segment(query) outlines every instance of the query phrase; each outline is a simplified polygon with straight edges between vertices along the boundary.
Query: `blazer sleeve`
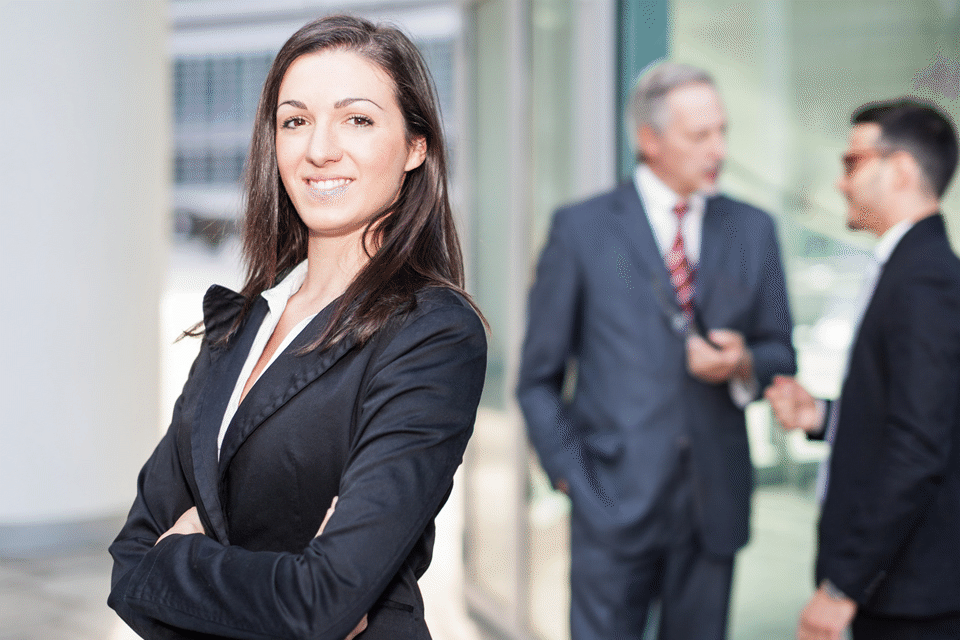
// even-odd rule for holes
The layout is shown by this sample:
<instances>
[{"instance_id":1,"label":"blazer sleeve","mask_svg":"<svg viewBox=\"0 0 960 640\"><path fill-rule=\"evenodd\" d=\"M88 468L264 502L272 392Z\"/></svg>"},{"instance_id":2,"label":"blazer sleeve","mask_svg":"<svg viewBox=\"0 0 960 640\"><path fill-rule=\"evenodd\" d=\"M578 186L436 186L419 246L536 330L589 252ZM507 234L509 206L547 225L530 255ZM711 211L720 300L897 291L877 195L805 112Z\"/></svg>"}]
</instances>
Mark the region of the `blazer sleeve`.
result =
<instances>
[{"instance_id":1,"label":"blazer sleeve","mask_svg":"<svg viewBox=\"0 0 960 640\"><path fill-rule=\"evenodd\" d=\"M792 320L787 293L783 266L774 224L769 220L762 243L761 268L756 301L754 305L752 328L745 337L752 354L754 373L761 390L770 384L775 374L794 374L796 370L795 352L792 345Z\"/></svg>"},{"instance_id":2,"label":"blazer sleeve","mask_svg":"<svg viewBox=\"0 0 960 640\"><path fill-rule=\"evenodd\" d=\"M446 496L472 430L485 372L486 346L485 332L476 314L467 305L447 305L428 310L401 328L369 366L373 372L359 396L344 399L357 404L357 428L348 462L342 476L338 505L322 536L314 539L301 553L256 552L222 544L204 535L172 535L147 551L132 571L122 598L124 605L139 615L186 630L235 638L308 638L320 640L342 640L371 609L436 514Z\"/></svg>"},{"instance_id":3,"label":"blazer sleeve","mask_svg":"<svg viewBox=\"0 0 960 640\"><path fill-rule=\"evenodd\" d=\"M114 561L108 603L126 623L142 637L158 640L170 640L186 638L180 630L138 613L127 606L120 595L128 589L134 571L162 534L173 526L178 518L196 503L184 478L176 440L183 399L182 394L175 404L171 426L142 468L137 480L137 494L123 528L109 549ZM201 352L191 368L185 388L193 376L198 361L205 355Z\"/></svg>"},{"instance_id":4,"label":"blazer sleeve","mask_svg":"<svg viewBox=\"0 0 960 640\"><path fill-rule=\"evenodd\" d=\"M889 296L890 307L884 311L886 323L882 344L867 345L878 350L870 356L884 362L886 407L881 425L858 425L857 433L845 433L846 421L838 430L831 470L832 481L820 531L828 527L831 535L821 535L817 579L829 578L846 594L862 604L868 600L877 584L882 580L942 486L951 454L951 441L957 415L960 374L960 295L947 276L929 271L923 277L911 279ZM877 462L868 466L869 476L853 479L840 467L842 446L846 457L869 455ZM825 521L832 514L843 513L843 524ZM877 398L868 398L865 402L884 402Z\"/></svg>"},{"instance_id":5,"label":"blazer sleeve","mask_svg":"<svg viewBox=\"0 0 960 640\"><path fill-rule=\"evenodd\" d=\"M569 480L569 461L574 459L570 451L577 446L577 434L569 418L562 393L568 362L576 355L581 307L581 274L564 215L566 210L561 209L554 217L548 240L540 256L535 279L529 294L527 309L527 327L521 357L516 394L525 419L529 437L544 469L554 485L561 479Z\"/></svg>"}]
</instances>

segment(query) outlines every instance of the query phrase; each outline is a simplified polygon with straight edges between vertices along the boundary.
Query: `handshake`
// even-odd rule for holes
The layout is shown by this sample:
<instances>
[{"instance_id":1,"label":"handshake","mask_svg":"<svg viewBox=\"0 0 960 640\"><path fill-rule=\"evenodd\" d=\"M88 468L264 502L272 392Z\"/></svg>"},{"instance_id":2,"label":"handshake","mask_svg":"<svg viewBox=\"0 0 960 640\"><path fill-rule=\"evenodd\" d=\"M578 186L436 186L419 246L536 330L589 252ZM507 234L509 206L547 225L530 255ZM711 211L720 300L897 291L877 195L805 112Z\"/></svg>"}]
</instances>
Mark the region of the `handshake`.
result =
<instances>
[{"instance_id":1,"label":"handshake","mask_svg":"<svg viewBox=\"0 0 960 640\"><path fill-rule=\"evenodd\" d=\"M826 410L826 401L815 398L791 376L775 375L771 384L764 392L764 396L769 402L777 420L786 430L800 430L812 435L818 435L823 432L825 426Z\"/></svg>"}]
</instances>

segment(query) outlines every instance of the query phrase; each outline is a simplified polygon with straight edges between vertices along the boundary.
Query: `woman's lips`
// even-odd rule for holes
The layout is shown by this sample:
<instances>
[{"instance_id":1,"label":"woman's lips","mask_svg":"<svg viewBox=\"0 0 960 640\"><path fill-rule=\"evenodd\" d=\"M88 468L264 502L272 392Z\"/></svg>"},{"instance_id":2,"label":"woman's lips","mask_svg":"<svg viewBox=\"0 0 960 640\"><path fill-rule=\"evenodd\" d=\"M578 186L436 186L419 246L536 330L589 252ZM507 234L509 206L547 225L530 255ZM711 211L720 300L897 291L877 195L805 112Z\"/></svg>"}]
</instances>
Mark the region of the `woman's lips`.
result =
<instances>
[{"instance_id":1,"label":"woman's lips","mask_svg":"<svg viewBox=\"0 0 960 640\"><path fill-rule=\"evenodd\" d=\"M332 179L306 179L308 193L311 198L320 202L326 202L343 196L353 181L352 179L344 178L336 178Z\"/></svg>"}]
</instances>

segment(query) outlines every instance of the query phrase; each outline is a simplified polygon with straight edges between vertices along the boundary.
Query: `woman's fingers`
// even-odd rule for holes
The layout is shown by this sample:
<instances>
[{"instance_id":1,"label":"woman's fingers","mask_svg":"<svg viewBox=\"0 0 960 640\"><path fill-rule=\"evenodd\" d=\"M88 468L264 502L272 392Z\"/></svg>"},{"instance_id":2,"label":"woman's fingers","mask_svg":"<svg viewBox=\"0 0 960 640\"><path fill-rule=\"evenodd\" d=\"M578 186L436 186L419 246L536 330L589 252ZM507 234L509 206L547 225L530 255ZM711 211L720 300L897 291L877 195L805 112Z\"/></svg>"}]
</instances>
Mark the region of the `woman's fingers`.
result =
<instances>
[{"instance_id":1,"label":"woman's fingers","mask_svg":"<svg viewBox=\"0 0 960 640\"><path fill-rule=\"evenodd\" d=\"M156 544L168 536L174 534L189 535L197 533L201 534L205 533L196 507L194 506L181 515L172 527L157 539Z\"/></svg>"},{"instance_id":2,"label":"woman's fingers","mask_svg":"<svg viewBox=\"0 0 960 640\"><path fill-rule=\"evenodd\" d=\"M360 622L355 628L344 640L352 640L367 628L367 622L368 620L367 615L364 615Z\"/></svg>"},{"instance_id":3,"label":"woman's fingers","mask_svg":"<svg viewBox=\"0 0 960 640\"><path fill-rule=\"evenodd\" d=\"M335 507L339 496L335 496L332 501L330 506L327 511L318 531L315 537L319 537L322 533L335 510Z\"/></svg>"}]
</instances>

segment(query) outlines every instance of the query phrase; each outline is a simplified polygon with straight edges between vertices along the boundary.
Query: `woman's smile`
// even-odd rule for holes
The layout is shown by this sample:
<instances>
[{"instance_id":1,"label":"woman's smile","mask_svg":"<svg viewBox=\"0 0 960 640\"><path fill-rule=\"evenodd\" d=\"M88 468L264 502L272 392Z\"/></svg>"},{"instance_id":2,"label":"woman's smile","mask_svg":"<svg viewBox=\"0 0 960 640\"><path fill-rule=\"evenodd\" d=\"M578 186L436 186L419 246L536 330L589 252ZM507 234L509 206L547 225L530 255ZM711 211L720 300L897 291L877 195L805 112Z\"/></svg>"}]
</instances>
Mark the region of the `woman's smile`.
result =
<instances>
[{"instance_id":1,"label":"woman's smile","mask_svg":"<svg viewBox=\"0 0 960 640\"><path fill-rule=\"evenodd\" d=\"M349 187L353 180L345 178L329 179L308 179L305 180L307 187L308 194L317 202L324 203L338 199L345 195Z\"/></svg>"},{"instance_id":2,"label":"woman's smile","mask_svg":"<svg viewBox=\"0 0 960 640\"><path fill-rule=\"evenodd\" d=\"M280 86L276 116L276 143L277 165L282 182L298 214L313 237L360 237L369 222L388 208L396 199L406 172L420 165L425 157L425 146L409 139L392 80L379 68L357 53L333 49L302 55L290 65Z\"/></svg>"}]
</instances>

